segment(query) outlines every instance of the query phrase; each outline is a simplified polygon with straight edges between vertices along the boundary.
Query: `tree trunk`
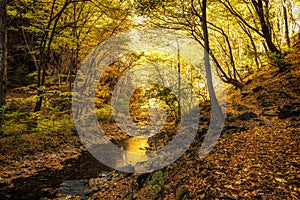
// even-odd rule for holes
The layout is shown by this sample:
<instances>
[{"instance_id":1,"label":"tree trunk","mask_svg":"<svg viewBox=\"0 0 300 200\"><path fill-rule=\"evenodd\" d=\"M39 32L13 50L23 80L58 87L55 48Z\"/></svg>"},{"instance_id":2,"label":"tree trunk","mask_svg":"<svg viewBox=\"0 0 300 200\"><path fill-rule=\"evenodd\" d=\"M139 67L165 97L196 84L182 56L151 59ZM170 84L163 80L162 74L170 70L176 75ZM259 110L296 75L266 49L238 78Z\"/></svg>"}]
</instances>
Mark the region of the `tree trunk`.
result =
<instances>
[{"instance_id":1,"label":"tree trunk","mask_svg":"<svg viewBox=\"0 0 300 200\"><path fill-rule=\"evenodd\" d=\"M213 84L211 68L209 54L210 50L209 39L207 24L206 13L206 8L207 2L206 0L202 0L202 27L204 38L204 43L205 49L204 53L205 59L205 63L206 79L209 93L211 104L215 111L215 113L211 113L214 115L215 114L218 116L223 116L223 114L220 106L217 99L214 88Z\"/></svg>"},{"instance_id":2,"label":"tree trunk","mask_svg":"<svg viewBox=\"0 0 300 200\"><path fill-rule=\"evenodd\" d=\"M244 25L240 23L241 24L239 24L242 29L249 38L251 44L254 52L254 57L257 68L258 69L260 69L261 64L260 64L261 62L259 58L257 48L254 40L251 33Z\"/></svg>"},{"instance_id":3,"label":"tree trunk","mask_svg":"<svg viewBox=\"0 0 300 200\"><path fill-rule=\"evenodd\" d=\"M220 133L223 126L224 120L224 115L217 99L213 84L211 68L210 62L209 51L210 51L209 42L208 30L207 26L206 11L207 0L202 0L202 29L204 38L204 42L205 52L204 50L205 63L206 79L211 105L211 118L209 128L200 149L199 153L199 157L202 157L206 155L211 150L215 143Z\"/></svg>"},{"instance_id":4,"label":"tree trunk","mask_svg":"<svg viewBox=\"0 0 300 200\"><path fill-rule=\"evenodd\" d=\"M273 42L272 40L272 36L271 29L266 19L267 16L266 15L264 9L262 0L257 0L257 2L254 0L252 0L252 3L254 7L259 18L260 23L261 27L261 32L262 30L263 37L265 40L267 44L268 48L271 52L280 55L278 54L282 54L281 53L277 48Z\"/></svg>"},{"instance_id":5,"label":"tree trunk","mask_svg":"<svg viewBox=\"0 0 300 200\"><path fill-rule=\"evenodd\" d=\"M289 35L289 30L288 19L286 5L285 6L286 2L287 1L284 1L283 10L284 19L285 25L285 35L288 48L291 48L290 40Z\"/></svg>"},{"instance_id":6,"label":"tree trunk","mask_svg":"<svg viewBox=\"0 0 300 200\"><path fill-rule=\"evenodd\" d=\"M37 93L38 97L35 105L34 112L38 112L41 111L41 108L43 100L43 96L44 92L40 87L45 86L47 65L48 65L49 59L51 52L51 47L53 40L56 35L57 27L59 21L62 15L71 1L69 0L65 0L64 4L62 7L54 17L54 14L56 1L52 1L52 7L50 12L50 16L48 20L47 28L42 37L40 44L40 48L39 53L40 55L38 71L38 85L37 83L38 88L38 92Z\"/></svg>"},{"instance_id":7,"label":"tree trunk","mask_svg":"<svg viewBox=\"0 0 300 200\"><path fill-rule=\"evenodd\" d=\"M0 4L0 108L5 105L6 90L7 78L7 0L3 0ZM0 110L0 136L2 133L2 122L3 124L2 117L2 110Z\"/></svg>"},{"instance_id":8,"label":"tree trunk","mask_svg":"<svg viewBox=\"0 0 300 200\"><path fill-rule=\"evenodd\" d=\"M181 116L181 112L180 114L181 106L181 62L180 53L180 49L178 41L177 42L177 57L178 61L177 65L178 81L178 102L179 108L178 107L179 114L178 112L179 119Z\"/></svg>"}]
</instances>

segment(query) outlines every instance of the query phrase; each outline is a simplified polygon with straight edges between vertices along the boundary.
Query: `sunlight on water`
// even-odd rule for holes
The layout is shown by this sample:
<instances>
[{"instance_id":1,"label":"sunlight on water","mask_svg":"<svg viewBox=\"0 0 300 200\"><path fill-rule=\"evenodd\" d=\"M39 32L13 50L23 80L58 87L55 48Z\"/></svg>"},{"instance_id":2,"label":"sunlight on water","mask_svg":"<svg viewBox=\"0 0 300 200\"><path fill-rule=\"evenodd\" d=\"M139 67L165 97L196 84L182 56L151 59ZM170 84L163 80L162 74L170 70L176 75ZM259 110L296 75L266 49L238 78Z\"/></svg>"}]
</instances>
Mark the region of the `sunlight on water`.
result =
<instances>
[{"instance_id":1,"label":"sunlight on water","mask_svg":"<svg viewBox=\"0 0 300 200\"><path fill-rule=\"evenodd\" d=\"M134 137L127 139L129 140L124 141L124 150L129 151L125 153L124 152L123 158L125 162L129 164L134 165L139 162L147 161L148 158L146 154L147 148L149 148L148 139L148 137L142 136L136 136ZM129 152L135 153L133 154L127 153Z\"/></svg>"}]
</instances>

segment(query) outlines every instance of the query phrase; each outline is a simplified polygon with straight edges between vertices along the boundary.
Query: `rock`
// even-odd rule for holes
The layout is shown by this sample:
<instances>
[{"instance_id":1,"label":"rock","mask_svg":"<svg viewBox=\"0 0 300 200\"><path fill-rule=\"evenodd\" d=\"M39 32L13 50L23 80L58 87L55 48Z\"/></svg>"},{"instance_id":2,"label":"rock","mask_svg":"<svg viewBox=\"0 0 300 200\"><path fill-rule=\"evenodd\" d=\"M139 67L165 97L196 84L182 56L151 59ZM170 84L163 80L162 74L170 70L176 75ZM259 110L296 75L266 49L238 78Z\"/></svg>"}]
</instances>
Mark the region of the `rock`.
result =
<instances>
[{"instance_id":1,"label":"rock","mask_svg":"<svg viewBox=\"0 0 300 200\"><path fill-rule=\"evenodd\" d=\"M10 185L10 184L7 180L0 178L0 188L2 188Z\"/></svg>"},{"instance_id":2,"label":"rock","mask_svg":"<svg viewBox=\"0 0 300 200\"><path fill-rule=\"evenodd\" d=\"M246 81L245 85L248 85L253 81L250 79Z\"/></svg>"},{"instance_id":3,"label":"rock","mask_svg":"<svg viewBox=\"0 0 300 200\"><path fill-rule=\"evenodd\" d=\"M251 93L247 92L242 92L241 94L242 98L243 98L249 95Z\"/></svg>"},{"instance_id":4,"label":"rock","mask_svg":"<svg viewBox=\"0 0 300 200\"><path fill-rule=\"evenodd\" d=\"M74 180L64 181L60 186L59 191L58 189L58 194L65 194L79 196L88 196L85 194L90 194L90 192L91 191L87 192L88 188L88 184L89 180L87 179L82 179L80 180Z\"/></svg>"},{"instance_id":5,"label":"rock","mask_svg":"<svg viewBox=\"0 0 300 200\"><path fill-rule=\"evenodd\" d=\"M292 113L291 110L287 109L280 109L279 112L279 116L278 114L279 118L280 119L286 119L292 117Z\"/></svg>"},{"instance_id":6,"label":"rock","mask_svg":"<svg viewBox=\"0 0 300 200\"><path fill-rule=\"evenodd\" d=\"M293 105L291 105L287 104L283 106L283 109L289 110L293 108Z\"/></svg>"},{"instance_id":7,"label":"rock","mask_svg":"<svg viewBox=\"0 0 300 200\"><path fill-rule=\"evenodd\" d=\"M200 122L208 122L210 119L210 117L206 116L200 116Z\"/></svg>"},{"instance_id":8,"label":"rock","mask_svg":"<svg viewBox=\"0 0 300 200\"><path fill-rule=\"evenodd\" d=\"M241 132L249 130L245 127L233 126L235 125L231 126L233 125L228 125L223 128L223 133L226 133L227 134Z\"/></svg>"},{"instance_id":9,"label":"rock","mask_svg":"<svg viewBox=\"0 0 300 200\"><path fill-rule=\"evenodd\" d=\"M11 172L5 172L5 175L4 173L3 178L11 178L12 174Z\"/></svg>"},{"instance_id":10,"label":"rock","mask_svg":"<svg viewBox=\"0 0 300 200\"><path fill-rule=\"evenodd\" d=\"M251 90L255 93L256 93L262 90L264 88L262 86L258 86L254 88Z\"/></svg>"},{"instance_id":11,"label":"rock","mask_svg":"<svg viewBox=\"0 0 300 200\"><path fill-rule=\"evenodd\" d=\"M84 189L83 193L85 197L86 196L89 196L91 193L92 192L88 189Z\"/></svg>"},{"instance_id":12,"label":"rock","mask_svg":"<svg viewBox=\"0 0 300 200\"><path fill-rule=\"evenodd\" d=\"M276 113L263 111L261 114L263 116L265 116L274 117L279 115Z\"/></svg>"},{"instance_id":13,"label":"rock","mask_svg":"<svg viewBox=\"0 0 300 200\"><path fill-rule=\"evenodd\" d=\"M279 108L279 119L286 119L292 117L299 116L300 114L300 107L297 105L287 104L285 105L281 108Z\"/></svg>"},{"instance_id":14,"label":"rock","mask_svg":"<svg viewBox=\"0 0 300 200\"><path fill-rule=\"evenodd\" d=\"M263 107L268 107L274 105L274 102L270 101L263 101L262 104Z\"/></svg>"},{"instance_id":15,"label":"rock","mask_svg":"<svg viewBox=\"0 0 300 200\"><path fill-rule=\"evenodd\" d=\"M263 94L261 94L257 96L256 100L259 100L257 101L262 100L262 102L265 98L265 95Z\"/></svg>"},{"instance_id":16,"label":"rock","mask_svg":"<svg viewBox=\"0 0 300 200\"><path fill-rule=\"evenodd\" d=\"M259 124L259 126L264 126L268 124L264 121L260 121Z\"/></svg>"},{"instance_id":17,"label":"rock","mask_svg":"<svg viewBox=\"0 0 300 200\"><path fill-rule=\"evenodd\" d=\"M238 111L246 111L250 109L246 106L242 105L238 105L237 108Z\"/></svg>"},{"instance_id":18,"label":"rock","mask_svg":"<svg viewBox=\"0 0 300 200\"><path fill-rule=\"evenodd\" d=\"M238 126L234 126L228 125L229 126L225 126L224 129L225 130L231 130L236 131L240 128Z\"/></svg>"},{"instance_id":19,"label":"rock","mask_svg":"<svg viewBox=\"0 0 300 200\"><path fill-rule=\"evenodd\" d=\"M300 106L295 106L291 109L292 115L293 116L300 116Z\"/></svg>"},{"instance_id":20,"label":"rock","mask_svg":"<svg viewBox=\"0 0 300 200\"><path fill-rule=\"evenodd\" d=\"M293 105L300 105L300 100L298 99L297 99L293 101L292 104Z\"/></svg>"},{"instance_id":21,"label":"rock","mask_svg":"<svg viewBox=\"0 0 300 200\"><path fill-rule=\"evenodd\" d=\"M138 189L139 189L143 188L147 181L149 181L151 177L151 174L149 173L144 173L146 174L142 174L137 177Z\"/></svg>"},{"instance_id":22,"label":"rock","mask_svg":"<svg viewBox=\"0 0 300 200\"><path fill-rule=\"evenodd\" d=\"M240 114L238 117L238 119L243 120L249 120L253 118L257 118L258 117L257 114L256 114L252 112L247 112Z\"/></svg>"},{"instance_id":23,"label":"rock","mask_svg":"<svg viewBox=\"0 0 300 200\"><path fill-rule=\"evenodd\" d=\"M204 126L206 127L199 127L198 131L197 132L196 138L198 139L202 136L207 133L208 129L208 126Z\"/></svg>"}]
</instances>

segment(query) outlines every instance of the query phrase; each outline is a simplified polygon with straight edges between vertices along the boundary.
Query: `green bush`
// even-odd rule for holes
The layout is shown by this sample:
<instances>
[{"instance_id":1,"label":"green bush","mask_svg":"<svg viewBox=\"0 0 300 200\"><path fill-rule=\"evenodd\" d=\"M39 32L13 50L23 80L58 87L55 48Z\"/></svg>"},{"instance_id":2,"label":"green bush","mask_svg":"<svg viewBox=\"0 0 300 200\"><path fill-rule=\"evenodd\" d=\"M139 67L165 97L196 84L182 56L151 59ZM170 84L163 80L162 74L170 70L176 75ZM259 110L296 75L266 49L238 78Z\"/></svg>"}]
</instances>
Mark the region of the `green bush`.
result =
<instances>
[{"instance_id":1,"label":"green bush","mask_svg":"<svg viewBox=\"0 0 300 200\"><path fill-rule=\"evenodd\" d=\"M150 190L148 191L150 195L152 195L154 197L160 192L161 192L167 180L167 179L164 175L162 171L158 171L156 172L155 172L151 180L150 180L146 183L151 186Z\"/></svg>"},{"instance_id":2,"label":"green bush","mask_svg":"<svg viewBox=\"0 0 300 200\"><path fill-rule=\"evenodd\" d=\"M113 117L112 110L111 106L107 105L104 106L96 109L96 114L99 122L102 123L108 123L112 121Z\"/></svg>"}]
</instances>

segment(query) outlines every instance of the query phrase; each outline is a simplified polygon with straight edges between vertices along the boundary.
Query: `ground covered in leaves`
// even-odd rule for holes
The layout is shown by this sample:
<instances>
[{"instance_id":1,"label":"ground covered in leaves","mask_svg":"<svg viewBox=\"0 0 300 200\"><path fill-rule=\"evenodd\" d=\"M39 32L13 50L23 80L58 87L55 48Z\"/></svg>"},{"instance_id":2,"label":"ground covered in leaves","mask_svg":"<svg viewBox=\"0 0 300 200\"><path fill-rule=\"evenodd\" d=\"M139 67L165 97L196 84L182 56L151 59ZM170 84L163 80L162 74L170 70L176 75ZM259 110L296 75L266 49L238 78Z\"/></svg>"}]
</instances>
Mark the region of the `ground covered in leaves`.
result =
<instances>
[{"instance_id":1,"label":"ground covered in leaves","mask_svg":"<svg viewBox=\"0 0 300 200\"><path fill-rule=\"evenodd\" d=\"M276 68L270 67L266 70L247 78L245 89L241 91L228 92L228 115L226 124L224 128L223 135L213 150L207 157L200 159L197 154L201 143L197 140L188 151L177 162L157 173L139 176L129 176L118 181L116 185L97 192L90 196L93 199L202 199L300 199L300 150L299 146L300 138L300 87L299 83L300 71L299 65L295 65L283 73L278 73Z\"/></svg>"},{"instance_id":2,"label":"ground covered in leaves","mask_svg":"<svg viewBox=\"0 0 300 200\"><path fill-rule=\"evenodd\" d=\"M201 137L195 141L189 149L181 158L171 165L157 172L139 175L123 174L114 171L104 166L92 157L81 144L76 134L70 135L63 134L48 138L32 135L25 135L16 139L10 138L1 138L0 171L0 199L78 199L82 198L95 199L231 199L300 199L300 151L299 147L300 137L300 70L299 63L295 62L284 72L278 73L277 68L272 66L267 66L259 72L248 77L245 81L245 88L241 91L229 89L227 96L227 118L222 137L209 155L203 158L198 158L198 153L201 143ZM82 196L67 194L59 194L59 186L64 180L86 179L88 192Z\"/></svg>"}]
</instances>

